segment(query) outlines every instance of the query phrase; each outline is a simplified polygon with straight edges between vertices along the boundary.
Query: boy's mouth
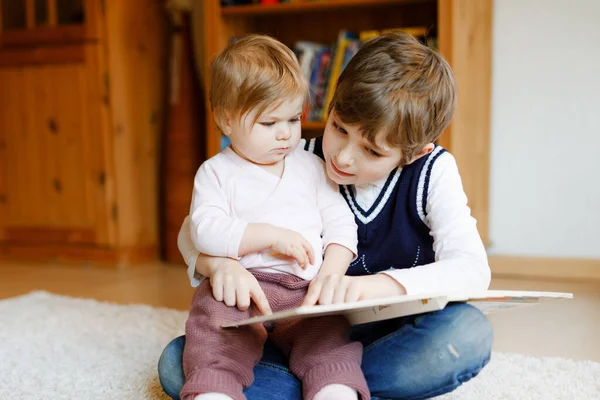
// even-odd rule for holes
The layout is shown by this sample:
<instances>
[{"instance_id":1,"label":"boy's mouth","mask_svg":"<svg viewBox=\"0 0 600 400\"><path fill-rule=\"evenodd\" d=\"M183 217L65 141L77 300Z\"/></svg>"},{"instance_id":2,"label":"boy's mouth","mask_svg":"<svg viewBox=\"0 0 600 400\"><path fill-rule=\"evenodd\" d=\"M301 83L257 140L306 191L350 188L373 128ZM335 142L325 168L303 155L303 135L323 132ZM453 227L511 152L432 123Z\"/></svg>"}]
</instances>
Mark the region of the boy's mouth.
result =
<instances>
[{"instance_id":1,"label":"boy's mouth","mask_svg":"<svg viewBox=\"0 0 600 400\"><path fill-rule=\"evenodd\" d=\"M330 163L331 166L334 173L341 177L350 177L354 175L355 174L350 174L345 172L338 168L332 160Z\"/></svg>"}]
</instances>

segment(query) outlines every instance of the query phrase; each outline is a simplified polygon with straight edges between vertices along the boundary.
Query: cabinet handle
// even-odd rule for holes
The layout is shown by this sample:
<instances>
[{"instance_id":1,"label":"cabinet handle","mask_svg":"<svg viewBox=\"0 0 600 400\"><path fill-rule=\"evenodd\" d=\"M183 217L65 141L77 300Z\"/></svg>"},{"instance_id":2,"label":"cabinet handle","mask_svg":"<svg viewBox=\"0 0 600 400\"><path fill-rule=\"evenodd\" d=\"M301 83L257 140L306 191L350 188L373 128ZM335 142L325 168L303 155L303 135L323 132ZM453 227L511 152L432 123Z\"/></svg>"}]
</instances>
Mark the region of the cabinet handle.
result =
<instances>
[{"instance_id":1,"label":"cabinet handle","mask_svg":"<svg viewBox=\"0 0 600 400\"><path fill-rule=\"evenodd\" d=\"M54 118L50 118L48 122L48 128L50 132L54 135L57 135L58 133L58 126L56 121Z\"/></svg>"},{"instance_id":2,"label":"cabinet handle","mask_svg":"<svg viewBox=\"0 0 600 400\"><path fill-rule=\"evenodd\" d=\"M63 188L62 187L62 183L59 179L55 178L52 183L53 183L54 188L57 193L61 193Z\"/></svg>"}]
</instances>

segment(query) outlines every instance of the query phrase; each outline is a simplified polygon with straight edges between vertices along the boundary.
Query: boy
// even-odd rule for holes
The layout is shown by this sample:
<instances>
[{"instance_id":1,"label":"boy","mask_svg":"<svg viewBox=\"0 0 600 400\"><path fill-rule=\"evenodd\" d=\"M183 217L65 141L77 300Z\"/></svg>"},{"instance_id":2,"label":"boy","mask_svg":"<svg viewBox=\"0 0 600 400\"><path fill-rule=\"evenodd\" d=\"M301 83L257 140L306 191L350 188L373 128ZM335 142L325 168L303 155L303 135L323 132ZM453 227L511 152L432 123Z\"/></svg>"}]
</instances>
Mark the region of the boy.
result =
<instances>
[{"instance_id":1,"label":"boy","mask_svg":"<svg viewBox=\"0 0 600 400\"><path fill-rule=\"evenodd\" d=\"M291 50L273 38L260 35L248 35L237 40L216 57L211 67L212 82L210 99L214 117L222 132L230 138L231 146L202 164L196 175L190 213L190 236L195 248L205 254L239 260L240 269L230 268L213 275L196 289L186 327L186 344L182 360L187 380L180 394L184 400L245 400L242 389L252 384L254 367L260 360L267 332L263 325L249 326L238 329L222 329L221 325L253 316L256 310L247 308L251 291L263 293L273 309L282 310L298 306L304 299L309 280L343 276L356 253L357 237L353 215L334 184L327 177L322 159L297 147L300 141L300 118L308 92L307 83ZM370 395L360 365L362 346L349 340L350 324L342 317L282 322L275 325L269 337L290 356L290 369L302 380L305 399L313 400L346 400L369 399ZM235 301L241 310L226 306L231 301Z\"/></svg>"},{"instance_id":2,"label":"boy","mask_svg":"<svg viewBox=\"0 0 600 400\"><path fill-rule=\"evenodd\" d=\"M440 56L408 35L397 33L380 36L366 43L350 62L339 79L323 137L306 142L305 149L325 158L328 176L340 185L340 190L353 211L358 227L358 257L340 284L329 284L327 290L308 291L306 304L339 302L422 292L433 292L460 289L484 290L489 286L490 272L485 251L469 209L454 158L434 143L449 123L454 112L456 91L451 69ZM373 398L400 399L425 399L451 391L477 374L489 361L493 334L489 322L481 312L466 304L453 304L438 312L362 325L353 328L352 337L364 345L362 368ZM249 399L301 399L301 387L297 379L289 375L285 358L267 342L264 359L255 369L255 383L245 393ZM190 246L186 220L180 234L179 247L189 268L192 285L201 276L208 276L236 261L201 256ZM179 337L167 346L159 363L161 381L166 392L172 394L181 386L181 348L186 339ZM258 307L266 309L262 296L256 295Z\"/></svg>"}]
</instances>

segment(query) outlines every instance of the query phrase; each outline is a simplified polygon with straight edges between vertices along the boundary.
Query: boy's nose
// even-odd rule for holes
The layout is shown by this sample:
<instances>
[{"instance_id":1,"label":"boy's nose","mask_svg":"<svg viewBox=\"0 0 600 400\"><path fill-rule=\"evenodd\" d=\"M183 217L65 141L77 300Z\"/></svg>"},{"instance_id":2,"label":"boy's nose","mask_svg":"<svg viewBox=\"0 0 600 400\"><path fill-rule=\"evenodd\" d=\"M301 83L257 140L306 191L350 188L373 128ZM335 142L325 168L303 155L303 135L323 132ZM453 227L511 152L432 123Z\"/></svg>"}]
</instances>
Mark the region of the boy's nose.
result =
<instances>
[{"instance_id":1,"label":"boy's nose","mask_svg":"<svg viewBox=\"0 0 600 400\"><path fill-rule=\"evenodd\" d=\"M353 160L350 149L349 150L346 146L339 151L337 156L336 158L336 162L340 167L349 166L353 163Z\"/></svg>"}]
</instances>

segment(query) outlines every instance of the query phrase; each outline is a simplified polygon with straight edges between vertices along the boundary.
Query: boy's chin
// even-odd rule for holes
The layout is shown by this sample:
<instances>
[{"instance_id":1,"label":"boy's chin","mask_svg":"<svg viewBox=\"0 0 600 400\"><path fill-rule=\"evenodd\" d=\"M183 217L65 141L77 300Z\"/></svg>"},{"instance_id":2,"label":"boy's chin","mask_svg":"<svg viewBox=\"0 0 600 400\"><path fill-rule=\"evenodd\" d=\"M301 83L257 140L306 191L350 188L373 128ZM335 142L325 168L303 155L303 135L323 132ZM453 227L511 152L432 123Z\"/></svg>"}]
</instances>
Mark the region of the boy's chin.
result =
<instances>
[{"instance_id":1,"label":"boy's chin","mask_svg":"<svg viewBox=\"0 0 600 400\"><path fill-rule=\"evenodd\" d=\"M352 184L351 179L345 179L335 174L327 168L326 171L328 178L338 185L345 185Z\"/></svg>"}]
</instances>

